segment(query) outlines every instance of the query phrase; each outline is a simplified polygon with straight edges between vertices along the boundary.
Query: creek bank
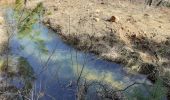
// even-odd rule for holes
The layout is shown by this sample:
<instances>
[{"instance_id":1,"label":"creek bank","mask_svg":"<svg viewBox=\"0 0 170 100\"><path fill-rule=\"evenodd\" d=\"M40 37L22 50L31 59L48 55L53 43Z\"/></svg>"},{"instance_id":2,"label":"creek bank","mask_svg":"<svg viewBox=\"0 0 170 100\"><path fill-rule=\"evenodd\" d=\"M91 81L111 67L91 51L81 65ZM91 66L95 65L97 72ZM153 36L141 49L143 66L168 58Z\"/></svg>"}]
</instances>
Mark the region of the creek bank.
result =
<instances>
[{"instance_id":1,"label":"creek bank","mask_svg":"<svg viewBox=\"0 0 170 100\"><path fill-rule=\"evenodd\" d=\"M118 1L113 2L109 1L108 2L98 1L83 0L80 2L75 0L75 1L70 0L61 2L55 1L55 3L49 0L44 0L43 2L46 9L45 12L46 12L44 20L43 20L45 25L57 32L66 43L70 44L80 50L91 52L95 54L104 59L115 62L124 64L127 69L131 72L136 72L141 73L147 75L150 80L154 82L157 78L158 75L164 78L169 78L170 76L170 29L168 28L170 19L169 13L169 9L163 7L161 8L156 8L152 7L144 9L143 8L144 5L138 4L130 4L124 1L116 2ZM169 80L166 80L167 85L169 88Z\"/></svg>"},{"instance_id":2,"label":"creek bank","mask_svg":"<svg viewBox=\"0 0 170 100\"><path fill-rule=\"evenodd\" d=\"M5 6L9 6L7 5L7 1L0 1L0 6L1 4L0 11L0 99L3 100L17 100L25 98L22 96L28 96L28 92L31 88L32 83L31 83L34 79L33 75L33 71L30 66L24 58L16 56L11 54L10 49L9 51L10 47L8 41L8 40L10 33L7 32L10 32L9 28L7 27L9 23L7 21L6 11L7 11ZM12 2L14 1L9 1L8 4Z\"/></svg>"},{"instance_id":3,"label":"creek bank","mask_svg":"<svg viewBox=\"0 0 170 100\"><path fill-rule=\"evenodd\" d=\"M0 99L5 100L15 99L17 100L18 96L17 98L16 95L15 95L17 91L16 87L14 87L14 86L10 84L9 80L8 79L10 78L7 78L9 74L7 75L6 71L6 67L4 66L6 66L5 62L6 58L5 55L7 47L6 46L8 37L7 34L6 24L4 16L4 13L5 9L1 7L0 10L0 93L1 91L0 95ZM12 64L14 64L14 62L10 64L12 66L12 69L11 68L9 72L12 72L12 74L14 70L13 69L15 69Z\"/></svg>"},{"instance_id":4,"label":"creek bank","mask_svg":"<svg viewBox=\"0 0 170 100\"><path fill-rule=\"evenodd\" d=\"M104 1L102 0L73 0L60 1L58 0L39 0L44 3L45 12L44 24L52 29L58 33L65 42L70 44L81 50L92 52L96 54L100 57L108 60L121 63L125 65L125 67L132 71L138 72L146 75L154 82L158 75L165 78L170 77L170 30L168 26L170 26L169 22L170 20L170 12L168 8L160 7L161 8L150 7L144 8L144 5L141 3L136 3L132 4L128 2L119 0L120 1L114 0L114 2L111 0ZM38 1L34 0L28 3L28 8L32 8ZM169 83L169 80L166 81Z\"/></svg>"},{"instance_id":5,"label":"creek bank","mask_svg":"<svg viewBox=\"0 0 170 100\"><path fill-rule=\"evenodd\" d=\"M167 84L164 85L168 87L168 91L170 91L169 86L169 80L166 79L169 77L169 64L167 60L167 62L157 62L157 59L154 54L154 56L156 60L152 62L146 62L142 61L138 52L132 51L128 48L126 48L126 45L121 41L120 41L116 39L120 37L114 36L114 33L110 32L112 33L105 35L101 37L90 36L86 34L77 35L75 34L68 34L62 33L61 27L60 25L56 25L56 26L50 23L50 19L46 20L48 21L44 20L44 24L49 28L55 31L67 44L71 45L81 51L94 53L95 54L102 59L106 59L105 60L122 64L126 65L125 66L125 68L129 69L129 71L133 73L136 72L146 75L148 75L148 79L152 81L152 82L156 82L154 81L157 80L158 72L162 78L166 80ZM115 56L114 57L110 57L110 55L104 55L104 53L110 52L110 45L112 46L114 45L119 46L114 49L115 50L120 52L115 52ZM160 68L161 65L158 64L165 64L165 70L164 68ZM140 44L145 46L145 42L144 44ZM113 55L113 53L115 51L111 51ZM153 45L154 43L153 44L149 44L149 45ZM169 95L168 93L168 97L169 99ZM137 38L136 40L138 41ZM155 51L151 52L152 53ZM168 70L166 70L167 68ZM115 38L112 38L113 37ZM118 55L120 56L117 56Z\"/></svg>"},{"instance_id":6,"label":"creek bank","mask_svg":"<svg viewBox=\"0 0 170 100\"><path fill-rule=\"evenodd\" d=\"M139 62L140 64L137 66L131 66L134 62L132 61L136 61L140 58L138 58L139 54L133 51L130 51L128 47L127 49L125 45L122 41L117 40L118 37L113 35L115 34L114 33L106 34L101 37L91 36L90 36L86 34L82 34L78 35L74 34L65 34L61 32L60 26L54 26L49 23L49 21L44 21L44 24L48 27L53 30L57 33L58 33L61 38L68 44L71 45L81 51L94 53L94 54L98 55L99 58L104 59L108 61L114 62L126 65L125 68L126 66L129 70L130 71L134 70L142 74L146 74L145 75L149 74L155 70L155 68L157 65L153 63L149 63ZM111 51L112 53L112 55L106 55L104 54L110 52L110 48L111 49L116 51ZM156 79L151 79L151 76L147 77L154 81ZM114 49L109 46L115 46L115 48ZM112 57L113 55L114 53L114 57ZM130 61L130 62L128 61L129 59ZM133 68L130 68L131 67ZM136 67L138 68L135 68Z\"/></svg>"},{"instance_id":7,"label":"creek bank","mask_svg":"<svg viewBox=\"0 0 170 100\"><path fill-rule=\"evenodd\" d=\"M130 4L124 1L117 2L117 1L113 2L109 1L104 3L98 1L82 0L81 2L75 1L65 1L59 2L56 0L55 3L49 0L43 0L44 5L46 14L44 20L45 25L56 31L66 42L72 45L81 50L92 52L96 54L100 57L108 60L117 62L122 63L130 70L144 74L150 74L150 72L154 72L155 70L159 70L162 75L169 73L170 60L169 62L170 54L169 48L170 44L170 29L164 25L169 25L168 21L170 21L168 13L170 13L167 8L148 8L145 9L141 8L145 5L137 4Z\"/></svg>"}]
</instances>

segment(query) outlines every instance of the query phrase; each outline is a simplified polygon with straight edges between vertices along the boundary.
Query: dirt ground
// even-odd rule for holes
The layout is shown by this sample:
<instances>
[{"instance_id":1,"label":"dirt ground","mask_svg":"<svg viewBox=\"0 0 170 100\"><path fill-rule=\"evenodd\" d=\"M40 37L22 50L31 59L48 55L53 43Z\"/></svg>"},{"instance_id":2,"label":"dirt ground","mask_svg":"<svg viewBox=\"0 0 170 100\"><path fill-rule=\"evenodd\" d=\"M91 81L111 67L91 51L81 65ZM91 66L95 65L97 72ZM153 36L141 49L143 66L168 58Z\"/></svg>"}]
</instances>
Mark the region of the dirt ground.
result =
<instances>
[{"instance_id":1,"label":"dirt ground","mask_svg":"<svg viewBox=\"0 0 170 100\"><path fill-rule=\"evenodd\" d=\"M0 0L0 54L4 48L4 46L7 41L7 26L5 20L5 9L7 6L11 6L15 1L16 0Z\"/></svg>"},{"instance_id":2,"label":"dirt ground","mask_svg":"<svg viewBox=\"0 0 170 100\"><path fill-rule=\"evenodd\" d=\"M3 14L3 10L1 8L0 11L0 53L3 47L5 42L7 41L6 30L5 22Z\"/></svg>"},{"instance_id":3,"label":"dirt ground","mask_svg":"<svg viewBox=\"0 0 170 100\"><path fill-rule=\"evenodd\" d=\"M100 57L106 59L122 63L129 69L132 71L139 72L145 74L149 74L155 70L160 71L164 76L169 75L170 71L170 12L169 8L163 7L145 6L143 0L129 0L131 1L123 0L37 0L33 0L30 2L28 2L27 8L32 8L40 1L44 3L45 11L45 17L43 20L46 25L54 30L59 33L62 38L68 43L71 44L79 49L95 53Z\"/></svg>"}]
</instances>

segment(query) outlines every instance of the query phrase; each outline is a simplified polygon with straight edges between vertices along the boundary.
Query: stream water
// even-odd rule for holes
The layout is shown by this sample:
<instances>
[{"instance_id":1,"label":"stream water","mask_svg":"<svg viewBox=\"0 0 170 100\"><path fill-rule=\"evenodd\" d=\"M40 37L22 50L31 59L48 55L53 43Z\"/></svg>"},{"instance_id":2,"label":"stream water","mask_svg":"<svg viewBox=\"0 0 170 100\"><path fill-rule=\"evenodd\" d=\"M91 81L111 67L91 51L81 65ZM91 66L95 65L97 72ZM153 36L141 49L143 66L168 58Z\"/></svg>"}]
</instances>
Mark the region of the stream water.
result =
<instances>
[{"instance_id":1,"label":"stream water","mask_svg":"<svg viewBox=\"0 0 170 100\"><path fill-rule=\"evenodd\" d=\"M105 83L113 87L120 89L126 86L131 84L135 81L143 81L145 78L145 76L139 75L133 75L128 73L123 69L122 65L100 59L93 54L89 53L85 53L77 50L63 42L61 38L53 31L49 29L41 23L37 23L33 25L32 32L26 35L22 35L16 34L12 39L10 43L11 51L13 55L25 58L31 66L33 68L36 78L33 84L34 90L34 94L40 94L40 100L54 100L52 99L61 100L75 100L76 96L76 88L74 84L78 78L81 72L81 70L84 66L81 77L82 78L86 79L86 81L96 81L100 82ZM12 11L8 10L8 20L12 20ZM69 84L73 86L68 87Z\"/></svg>"}]
</instances>

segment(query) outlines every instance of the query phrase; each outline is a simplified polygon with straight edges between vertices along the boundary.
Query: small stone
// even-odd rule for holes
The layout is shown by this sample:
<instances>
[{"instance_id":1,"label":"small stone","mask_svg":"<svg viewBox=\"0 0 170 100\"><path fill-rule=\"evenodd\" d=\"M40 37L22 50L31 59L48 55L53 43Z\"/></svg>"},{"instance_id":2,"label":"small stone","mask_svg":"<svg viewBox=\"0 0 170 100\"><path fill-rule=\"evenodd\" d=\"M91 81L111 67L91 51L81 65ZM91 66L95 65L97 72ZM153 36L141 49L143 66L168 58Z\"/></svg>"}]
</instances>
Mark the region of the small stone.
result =
<instances>
[{"instance_id":1,"label":"small stone","mask_svg":"<svg viewBox=\"0 0 170 100\"><path fill-rule=\"evenodd\" d=\"M139 66L133 66L131 67L133 71L138 71L139 70Z\"/></svg>"},{"instance_id":2,"label":"small stone","mask_svg":"<svg viewBox=\"0 0 170 100\"><path fill-rule=\"evenodd\" d=\"M111 18L106 21L112 22L116 22L117 18L114 16L111 17Z\"/></svg>"},{"instance_id":3,"label":"small stone","mask_svg":"<svg viewBox=\"0 0 170 100\"><path fill-rule=\"evenodd\" d=\"M97 22L99 22L100 19L99 18L95 18L93 19Z\"/></svg>"},{"instance_id":4,"label":"small stone","mask_svg":"<svg viewBox=\"0 0 170 100\"><path fill-rule=\"evenodd\" d=\"M45 25L48 27L51 25L47 24Z\"/></svg>"},{"instance_id":5,"label":"small stone","mask_svg":"<svg viewBox=\"0 0 170 100\"><path fill-rule=\"evenodd\" d=\"M101 2L101 4L106 4L103 2Z\"/></svg>"}]
</instances>

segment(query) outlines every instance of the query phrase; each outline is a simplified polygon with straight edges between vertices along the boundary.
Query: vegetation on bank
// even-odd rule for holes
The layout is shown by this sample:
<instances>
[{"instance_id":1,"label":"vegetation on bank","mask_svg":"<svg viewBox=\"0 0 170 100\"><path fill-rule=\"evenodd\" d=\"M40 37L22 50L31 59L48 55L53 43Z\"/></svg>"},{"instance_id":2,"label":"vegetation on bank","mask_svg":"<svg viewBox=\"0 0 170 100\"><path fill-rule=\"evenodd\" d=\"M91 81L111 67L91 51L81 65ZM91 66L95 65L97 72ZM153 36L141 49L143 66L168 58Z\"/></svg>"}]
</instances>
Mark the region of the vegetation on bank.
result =
<instances>
[{"instance_id":1,"label":"vegetation on bank","mask_svg":"<svg viewBox=\"0 0 170 100\"><path fill-rule=\"evenodd\" d=\"M33 88L33 83L36 77L34 72L32 68L25 58L15 55L13 55L10 49L10 44L14 36L15 37L16 37L16 33L21 35L17 36L20 37L29 34L32 28L33 24L34 24L38 21L38 17L43 8L41 3L36 6L32 11L28 11L22 8L24 7L23 0L16 0L16 3L14 9L14 13L12 7L7 9L6 16L4 16L2 17L6 17L7 33L8 38L1 52L0 69L0 77L2 78L0 86L0 99L7 100L24 100L29 98ZM10 9L12 9L12 13L11 11Z\"/></svg>"}]
</instances>

